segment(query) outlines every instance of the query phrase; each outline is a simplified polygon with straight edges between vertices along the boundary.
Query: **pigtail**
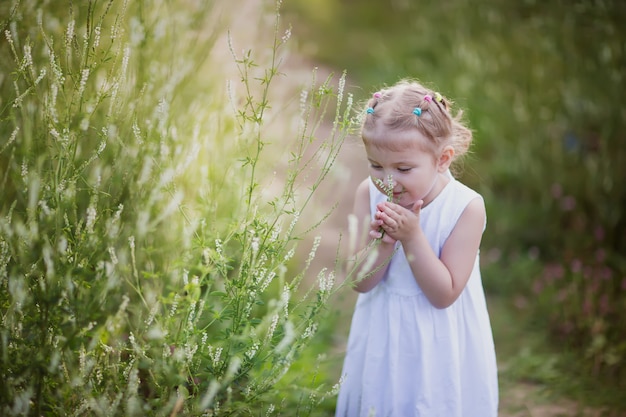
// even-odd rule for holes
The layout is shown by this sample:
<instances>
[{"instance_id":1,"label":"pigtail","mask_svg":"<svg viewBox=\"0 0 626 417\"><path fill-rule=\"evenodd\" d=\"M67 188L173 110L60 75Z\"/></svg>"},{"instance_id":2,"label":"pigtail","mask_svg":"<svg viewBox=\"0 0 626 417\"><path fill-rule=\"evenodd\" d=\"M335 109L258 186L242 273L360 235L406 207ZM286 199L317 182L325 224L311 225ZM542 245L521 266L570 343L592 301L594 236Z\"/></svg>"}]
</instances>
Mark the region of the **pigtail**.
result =
<instances>
[{"instance_id":1,"label":"pigtail","mask_svg":"<svg viewBox=\"0 0 626 417\"><path fill-rule=\"evenodd\" d=\"M365 114L364 127L372 127L374 123L376 116L376 108L380 102L383 98L383 91L379 91L374 93L371 98L367 101Z\"/></svg>"}]
</instances>

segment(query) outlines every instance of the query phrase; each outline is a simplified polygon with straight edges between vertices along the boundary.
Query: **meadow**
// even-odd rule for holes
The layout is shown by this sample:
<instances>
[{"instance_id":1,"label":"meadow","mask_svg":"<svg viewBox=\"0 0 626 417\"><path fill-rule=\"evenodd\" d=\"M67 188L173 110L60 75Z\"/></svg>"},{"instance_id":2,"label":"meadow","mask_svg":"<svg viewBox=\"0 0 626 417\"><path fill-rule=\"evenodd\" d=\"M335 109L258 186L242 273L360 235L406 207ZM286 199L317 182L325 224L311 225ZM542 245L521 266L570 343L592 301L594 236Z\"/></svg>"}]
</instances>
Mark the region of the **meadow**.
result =
<instances>
[{"instance_id":1,"label":"meadow","mask_svg":"<svg viewBox=\"0 0 626 417\"><path fill-rule=\"evenodd\" d=\"M331 167L352 122L351 96L343 91L345 76L318 78L313 69L290 104L271 102L271 92L283 76L280 66L289 31L281 22L277 4L270 4L261 18L264 44L239 47L224 18L237 10L229 3L134 1L73 2L61 8L35 1L2 3L0 164L2 187L0 193L0 374L0 414L5 415L168 415L280 415L286 410L302 410L299 415L310 415L325 398L334 396L337 381L319 380L311 387L315 363L308 364L305 381L286 390L285 376L315 335L336 278L333 266L312 272L308 271L320 240L306 240L325 217L314 220L308 206ZM323 119L334 127L322 138L316 134ZM300 243L307 244L308 260L295 256ZM277 137L289 137L289 144L275 142Z\"/></svg>"},{"instance_id":2,"label":"meadow","mask_svg":"<svg viewBox=\"0 0 626 417\"><path fill-rule=\"evenodd\" d=\"M620 181L626 177L626 149L623 145L624 35L620 21L626 14L619 2L578 1L573 5L481 1L481 8L462 0L439 4L394 2L358 7L352 2L241 2L92 0L58 5L32 0L1 2L0 94L0 414L10 416L70 415L109 416L327 416L333 413L353 295L341 263L347 190L361 171L352 158L361 151L355 129L365 92L408 75L430 81L464 108L477 137L473 152L461 168L462 179L485 195L490 223L482 247L483 268L501 366L504 412L511 416L537 415L527 404L566 403L565 415L620 415L626 408L622 394L626 377L623 314L626 310L625 192ZM517 401L520 386L532 397Z\"/></svg>"}]
</instances>

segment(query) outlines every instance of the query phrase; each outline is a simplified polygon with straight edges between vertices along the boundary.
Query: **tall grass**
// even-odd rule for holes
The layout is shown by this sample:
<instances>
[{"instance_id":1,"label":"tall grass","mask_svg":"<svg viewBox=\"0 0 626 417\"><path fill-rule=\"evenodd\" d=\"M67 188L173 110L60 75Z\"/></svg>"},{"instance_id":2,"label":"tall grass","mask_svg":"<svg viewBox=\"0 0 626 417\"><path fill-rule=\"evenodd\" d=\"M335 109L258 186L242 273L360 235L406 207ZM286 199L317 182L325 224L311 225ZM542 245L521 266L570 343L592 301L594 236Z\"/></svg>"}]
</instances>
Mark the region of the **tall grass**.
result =
<instances>
[{"instance_id":1,"label":"tall grass","mask_svg":"<svg viewBox=\"0 0 626 417\"><path fill-rule=\"evenodd\" d=\"M221 32L203 29L216 26L220 3L193 2L119 1L71 3L65 8L25 0L1 5L4 41L0 45L0 355L0 413L8 415L270 415L294 404L274 387L312 339L333 288L334 270L309 271L319 240L315 240L308 259L300 264L293 257L298 243L324 219L310 221L302 228L300 217L331 168L350 124L351 96L344 100L344 78L312 81L293 102L301 108L282 109L280 115L294 144L289 153L279 151L285 144L268 144L271 88L281 88L280 55L288 36L282 29L277 5L268 62L255 62L253 50L232 56L240 77L227 88L221 63L206 57ZM334 117L334 128L327 138L319 139L317 129L326 116ZM316 402L333 393L332 387L323 387L301 414L314 412Z\"/></svg>"}]
</instances>

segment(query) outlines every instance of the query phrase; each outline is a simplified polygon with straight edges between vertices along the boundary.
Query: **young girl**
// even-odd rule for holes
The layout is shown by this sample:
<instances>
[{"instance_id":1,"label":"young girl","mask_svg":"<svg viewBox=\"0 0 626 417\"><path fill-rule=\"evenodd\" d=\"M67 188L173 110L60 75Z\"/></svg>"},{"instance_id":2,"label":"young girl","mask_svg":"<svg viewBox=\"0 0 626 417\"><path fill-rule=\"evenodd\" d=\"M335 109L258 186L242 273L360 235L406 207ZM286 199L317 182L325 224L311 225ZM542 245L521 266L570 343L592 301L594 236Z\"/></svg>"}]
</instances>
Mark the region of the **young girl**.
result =
<instances>
[{"instance_id":1,"label":"young girl","mask_svg":"<svg viewBox=\"0 0 626 417\"><path fill-rule=\"evenodd\" d=\"M361 262L355 289L359 292L348 343L336 413L337 417L375 416L380 417L497 417L498 395L497 372L494 345L479 269L478 250L487 220L482 196L454 179L449 170L451 163L468 149L473 134L451 113L447 99L415 82L403 81L394 86L376 93L368 102L362 129L362 137L370 166L370 177L362 182L356 191L354 211L361 225L369 230L369 241L378 240L372 253L371 242L364 242L355 258L372 257Z\"/></svg>"}]
</instances>

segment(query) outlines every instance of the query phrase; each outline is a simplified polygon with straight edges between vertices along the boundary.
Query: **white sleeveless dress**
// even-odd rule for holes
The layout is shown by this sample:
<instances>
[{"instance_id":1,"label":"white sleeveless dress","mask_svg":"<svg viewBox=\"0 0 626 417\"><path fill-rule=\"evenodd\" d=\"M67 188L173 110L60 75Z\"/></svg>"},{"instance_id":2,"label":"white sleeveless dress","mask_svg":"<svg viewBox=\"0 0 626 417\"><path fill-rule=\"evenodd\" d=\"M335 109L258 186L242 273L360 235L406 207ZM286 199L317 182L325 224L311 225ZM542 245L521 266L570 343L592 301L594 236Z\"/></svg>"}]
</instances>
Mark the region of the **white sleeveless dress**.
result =
<instances>
[{"instance_id":1,"label":"white sleeveless dress","mask_svg":"<svg viewBox=\"0 0 626 417\"><path fill-rule=\"evenodd\" d=\"M428 300L415 281L399 241L399 249L393 257L383 280L371 292L359 294L353 317L342 374L343 379L337 402L336 417L497 417L498 399L497 367L493 339L479 268L478 256L466 287L456 301L447 309L437 309ZM450 176L451 180L434 200L420 211L421 226L434 252L439 256L443 246L465 208L474 199L483 197ZM387 199L370 181L370 210L374 214L376 204Z\"/></svg>"}]
</instances>

